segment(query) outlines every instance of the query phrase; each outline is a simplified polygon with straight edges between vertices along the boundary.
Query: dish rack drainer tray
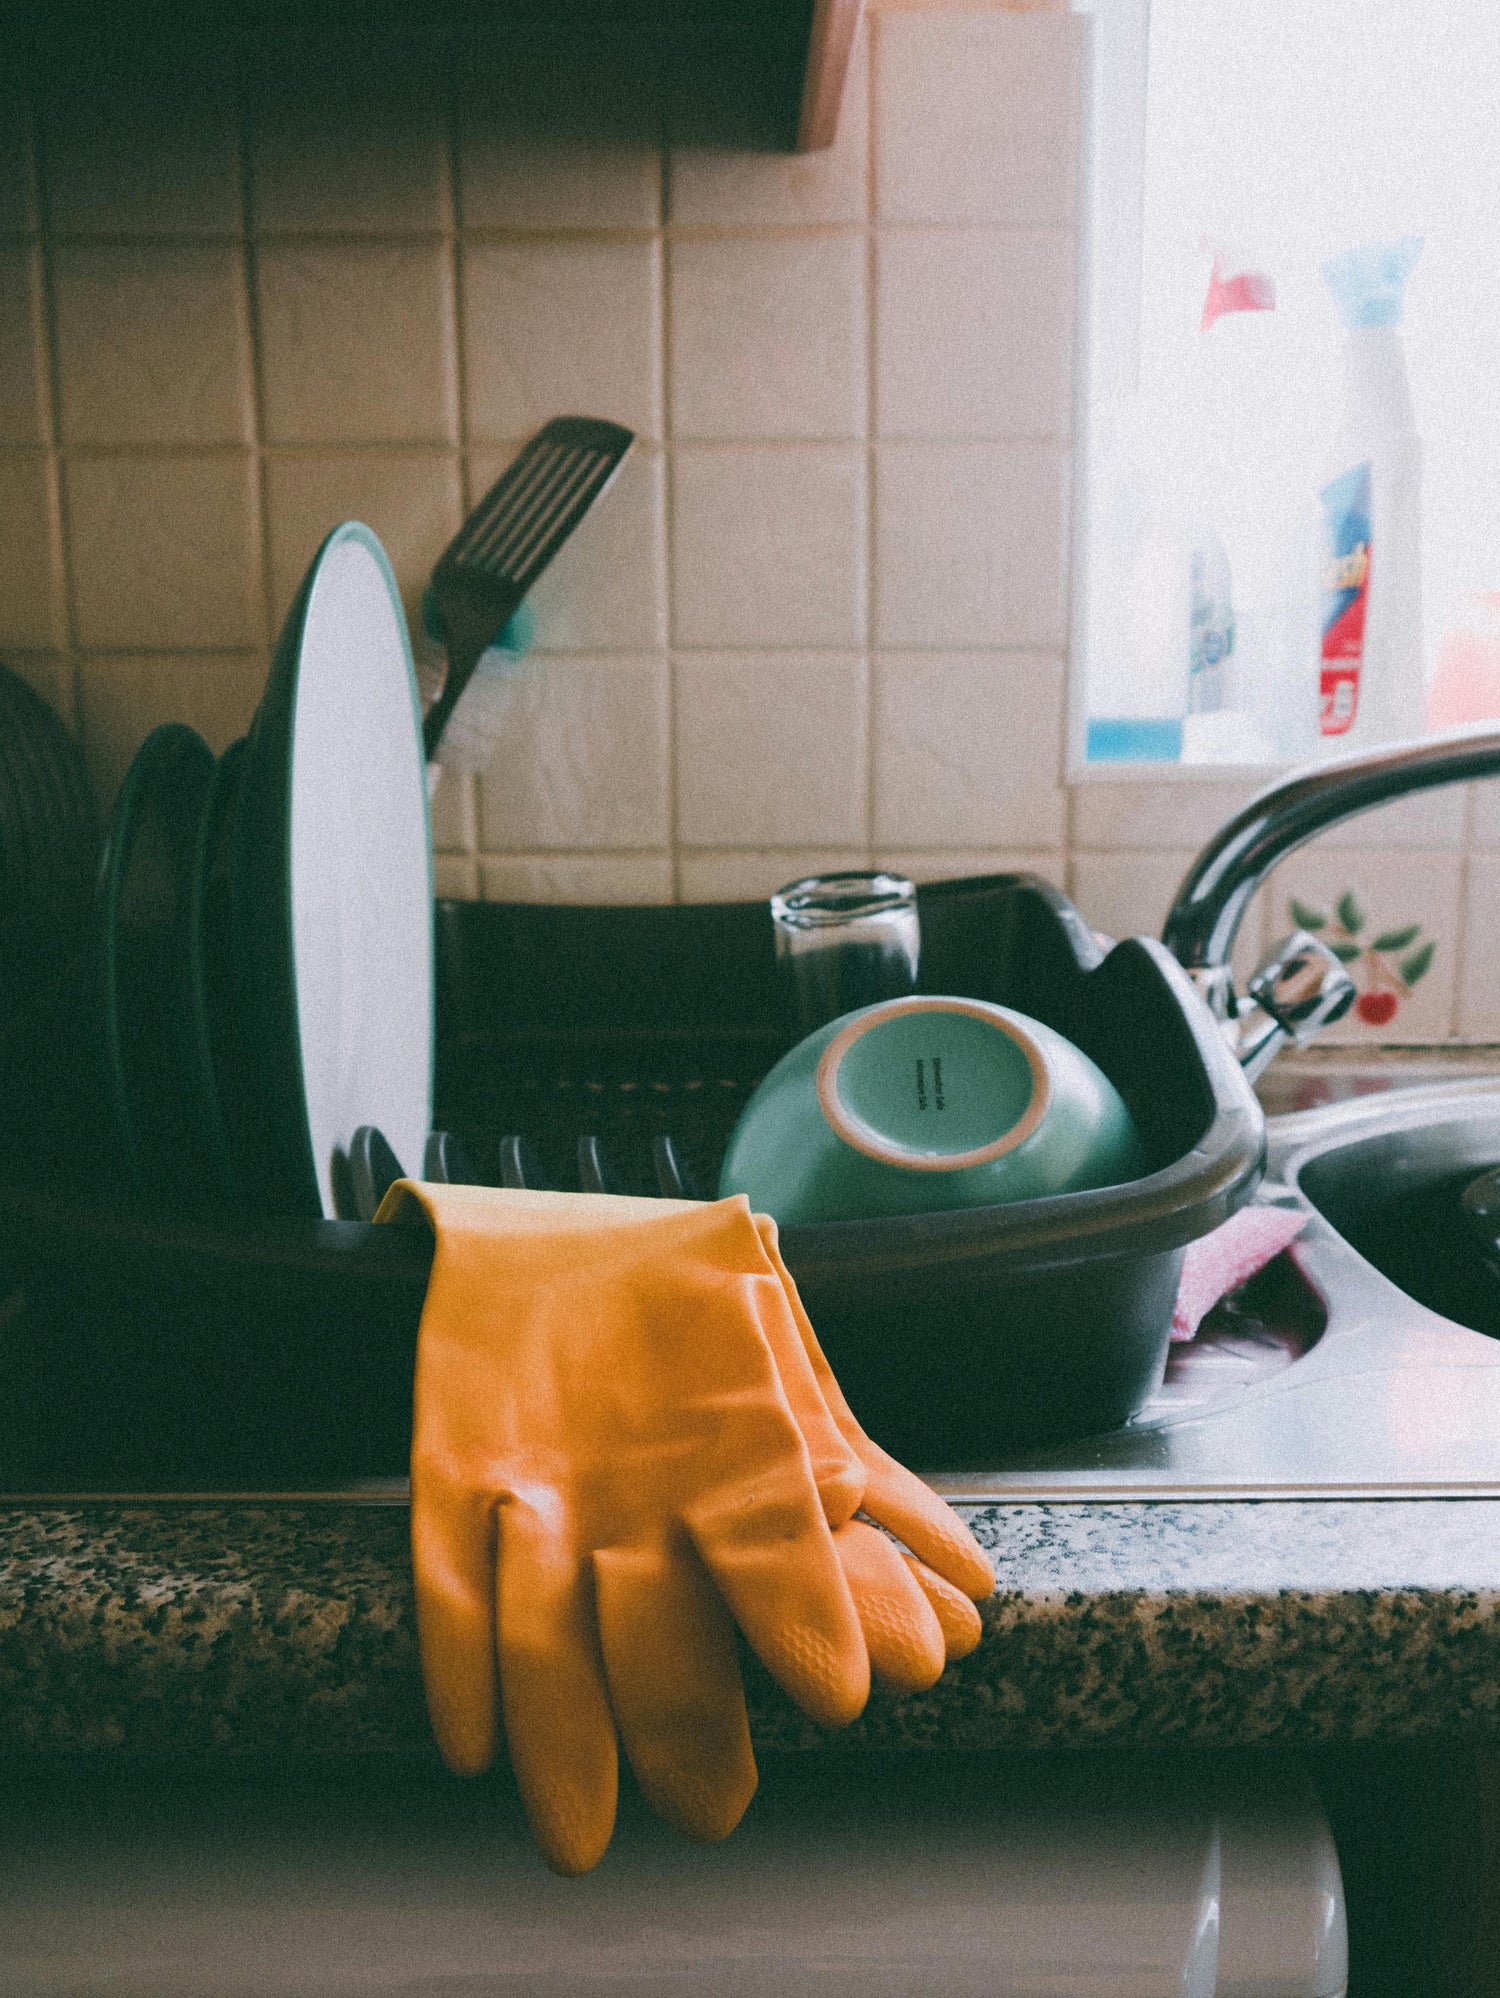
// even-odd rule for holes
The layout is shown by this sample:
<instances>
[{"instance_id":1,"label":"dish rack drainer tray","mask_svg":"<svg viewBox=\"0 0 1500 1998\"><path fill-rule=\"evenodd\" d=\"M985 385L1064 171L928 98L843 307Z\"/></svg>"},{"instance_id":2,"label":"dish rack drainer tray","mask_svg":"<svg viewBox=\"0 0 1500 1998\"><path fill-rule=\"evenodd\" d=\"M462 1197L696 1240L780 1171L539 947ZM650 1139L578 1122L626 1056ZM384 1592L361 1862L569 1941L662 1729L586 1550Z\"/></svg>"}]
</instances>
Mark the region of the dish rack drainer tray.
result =
<instances>
[{"instance_id":1,"label":"dish rack drainer tray","mask_svg":"<svg viewBox=\"0 0 1500 1998\"><path fill-rule=\"evenodd\" d=\"M1105 951L1063 895L1034 876L1012 874L921 888L922 990L991 999L1038 1017L1083 1047L1119 1087L1143 1137L1150 1170L1120 1186L1003 1206L785 1229L782 1246L834 1368L865 1425L890 1449L923 1468L974 1468L1004 1449L1118 1426L1160 1386L1183 1248L1250 1198L1262 1167L1263 1118L1233 1056L1181 971L1159 944L1134 938ZM15 1407L4 1478L223 1485L377 1477L404 1469L415 1336L431 1252L424 1234L352 1223L235 1219L181 1224L90 1204L62 1190L0 1188L0 1253L18 1287L0 1342ZM653 1140L666 1135L696 1184L711 1192L725 1140L750 1090L789 1043L765 904L593 908L441 902L436 913L439 1005L436 1123L458 1135L482 1178L497 1178L502 1141L522 1136L550 1184L576 1187L579 1139L594 1138L621 1191L661 1190Z\"/></svg>"}]
</instances>

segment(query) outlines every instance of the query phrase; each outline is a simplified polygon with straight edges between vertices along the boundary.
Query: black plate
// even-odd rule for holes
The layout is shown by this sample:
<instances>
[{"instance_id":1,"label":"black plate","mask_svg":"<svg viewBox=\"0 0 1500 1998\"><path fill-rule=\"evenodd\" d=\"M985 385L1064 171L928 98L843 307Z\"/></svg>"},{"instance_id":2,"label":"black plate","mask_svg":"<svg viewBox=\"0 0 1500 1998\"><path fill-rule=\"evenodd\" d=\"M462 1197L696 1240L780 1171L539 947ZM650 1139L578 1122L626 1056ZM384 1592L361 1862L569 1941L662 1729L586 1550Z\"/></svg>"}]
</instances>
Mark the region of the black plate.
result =
<instances>
[{"instance_id":1,"label":"black plate","mask_svg":"<svg viewBox=\"0 0 1500 1998\"><path fill-rule=\"evenodd\" d=\"M243 737L228 747L214 772L201 819L190 890L189 937L192 1019L193 1095L199 1141L213 1175L215 1189L226 1205L255 1208L257 1175L254 1144L254 1093L239 1006L233 935L232 872L236 820L247 742Z\"/></svg>"},{"instance_id":2,"label":"black plate","mask_svg":"<svg viewBox=\"0 0 1500 1998\"><path fill-rule=\"evenodd\" d=\"M204 739L182 724L166 724L147 737L126 775L112 818L99 892L102 1001L107 1075L126 1179L137 1198L150 1205L190 1212L214 1204L213 1166L200 1137L190 922L193 878L201 825L216 763Z\"/></svg>"},{"instance_id":3,"label":"black plate","mask_svg":"<svg viewBox=\"0 0 1500 1998\"><path fill-rule=\"evenodd\" d=\"M76 744L48 705L17 675L0 666L0 1018L49 986L59 967L71 966L85 936L99 858L98 816L92 786Z\"/></svg>"}]
</instances>

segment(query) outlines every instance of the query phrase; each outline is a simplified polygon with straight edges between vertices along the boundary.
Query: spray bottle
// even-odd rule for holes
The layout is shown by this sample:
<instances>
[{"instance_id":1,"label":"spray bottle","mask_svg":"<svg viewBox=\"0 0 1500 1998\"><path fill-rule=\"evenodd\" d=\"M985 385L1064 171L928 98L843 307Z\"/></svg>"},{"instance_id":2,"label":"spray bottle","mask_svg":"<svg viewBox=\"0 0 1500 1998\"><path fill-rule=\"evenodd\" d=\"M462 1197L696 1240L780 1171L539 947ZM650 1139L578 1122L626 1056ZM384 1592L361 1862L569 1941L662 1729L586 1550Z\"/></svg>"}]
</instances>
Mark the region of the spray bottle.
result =
<instances>
[{"instance_id":1,"label":"spray bottle","mask_svg":"<svg viewBox=\"0 0 1500 1998\"><path fill-rule=\"evenodd\" d=\"M1282 752L1287 635L1295 627L1290 605L1299 592L1295 513L1287 508L1286 452L1294 425L1278 419L1294 387L1272 278L1228 249L1204 244L1214 255L1190 364L1181 371L1176 424L1190 448L1180 470L1177 499L1187 573L1189 675L1182 750L1185 761L1256 764L1275 761Z\"/></svg>"},{"instance_id":2,"label":"spray bottle","mask_svg":"<svg viewBox=\"0 0 1500 1998\"><path fill-rule=\"evenodd\" d=\"M1345 325L1343 404L1320 492L1323 536L1322 611L1319 668L1320 728L1325 748L1357 749L1422 733L1425 726L1420 577L1421 453L1399 329L1405 285L1421 251L1421 237L1351 248L1323 267Z\"/></svg>"}]
</instances>

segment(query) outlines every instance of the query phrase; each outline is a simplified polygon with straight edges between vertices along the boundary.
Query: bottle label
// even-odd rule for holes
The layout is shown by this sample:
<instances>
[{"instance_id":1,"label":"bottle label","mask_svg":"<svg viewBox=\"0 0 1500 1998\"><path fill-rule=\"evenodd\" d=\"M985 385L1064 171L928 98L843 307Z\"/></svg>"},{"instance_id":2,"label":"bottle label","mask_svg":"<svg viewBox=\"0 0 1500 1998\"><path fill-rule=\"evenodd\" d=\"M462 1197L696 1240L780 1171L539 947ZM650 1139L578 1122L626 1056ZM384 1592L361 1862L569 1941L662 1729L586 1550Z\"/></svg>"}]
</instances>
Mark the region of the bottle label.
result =
<instances>
[{"instance_id":1,"label":"bottle label","mask_svg":"<svg viewBox=\"0 0 1500 1998\"><path fill-rule=\"evenodd\" d=\"M1324 737L1341 736L1353 726L1358 712L1371 556L1371 467L1367 461L1355 466L1322 489L1325 547L1320 678L1321 732Z\"/></svg>"},{"instance_id":2,"label":"bottle label","mask_svg":"<svg viewBox=\"0 0 1500 1998\"><path fill-rule=\"evenodd\" d=\"M1224 711L1233 705L1231 680L1235 642L1235 625L1228 558L1217 536L1211 534L1191 553L1188 710L1192 714Z\"/></svg>"}]
</instances>

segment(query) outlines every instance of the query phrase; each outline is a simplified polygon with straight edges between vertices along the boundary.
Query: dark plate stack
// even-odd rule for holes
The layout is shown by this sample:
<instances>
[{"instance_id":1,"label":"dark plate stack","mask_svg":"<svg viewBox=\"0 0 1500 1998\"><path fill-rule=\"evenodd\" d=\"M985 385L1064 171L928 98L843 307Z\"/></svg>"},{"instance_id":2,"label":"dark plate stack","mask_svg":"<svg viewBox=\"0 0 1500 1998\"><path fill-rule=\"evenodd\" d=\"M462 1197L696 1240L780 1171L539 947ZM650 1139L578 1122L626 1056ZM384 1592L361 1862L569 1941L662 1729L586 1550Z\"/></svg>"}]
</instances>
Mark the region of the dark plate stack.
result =
<instances>
[{"instance_id":1,"label":"dark plate stack","mask_svg":"<svg viewBox=\"0 0 1500 1998\"><path fill-rule=\"evenodd\" d=\"M86 1003L93 900L101 853L96 797L78 746L53 710L19 675L0 664L0 1119L11 1171L58 1170L81 1138L80 1113L98 1089L97 1048Z\"/></svg>"}]
</instances>

